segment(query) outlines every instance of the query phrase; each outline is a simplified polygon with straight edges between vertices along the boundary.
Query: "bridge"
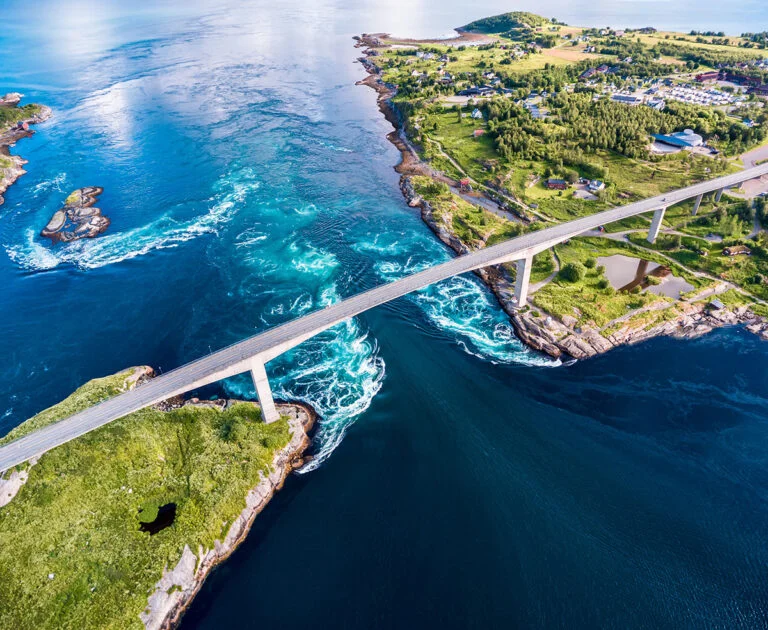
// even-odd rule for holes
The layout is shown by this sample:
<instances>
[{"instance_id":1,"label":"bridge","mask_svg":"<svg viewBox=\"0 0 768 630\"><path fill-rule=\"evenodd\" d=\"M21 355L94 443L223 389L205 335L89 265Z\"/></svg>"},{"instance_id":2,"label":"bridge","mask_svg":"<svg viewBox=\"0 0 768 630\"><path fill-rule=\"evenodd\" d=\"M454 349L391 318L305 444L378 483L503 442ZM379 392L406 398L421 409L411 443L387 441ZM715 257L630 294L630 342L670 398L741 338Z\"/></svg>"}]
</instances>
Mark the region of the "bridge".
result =
<instances>
[{"instance_id":1,"label":"bridge","mask_svg":"<svg viewBox=\"0 0 768 630\"><path fill-rule=\"evenodd\" d=\"M724 190L768 174L768 163L738 173L722 177L520 236L499 244L470 253L359 294L308 315L273 328L168 372L131 391L116 396L49 426L0 447L0 471L6 470L117 419L167 399L242 373L251 373L265 422L279 419L269 384L265 366L269 361L335 325L375 307L448 278L494 265L516 262L515 297L519 305L526 304L532 259L535 254L600 226L641 214L654 212L647 239L653 243L659 234L666 207L695 198L693 214L697 212L703 196L714 192L718 201Z\"/></svg>"}]
</instances>

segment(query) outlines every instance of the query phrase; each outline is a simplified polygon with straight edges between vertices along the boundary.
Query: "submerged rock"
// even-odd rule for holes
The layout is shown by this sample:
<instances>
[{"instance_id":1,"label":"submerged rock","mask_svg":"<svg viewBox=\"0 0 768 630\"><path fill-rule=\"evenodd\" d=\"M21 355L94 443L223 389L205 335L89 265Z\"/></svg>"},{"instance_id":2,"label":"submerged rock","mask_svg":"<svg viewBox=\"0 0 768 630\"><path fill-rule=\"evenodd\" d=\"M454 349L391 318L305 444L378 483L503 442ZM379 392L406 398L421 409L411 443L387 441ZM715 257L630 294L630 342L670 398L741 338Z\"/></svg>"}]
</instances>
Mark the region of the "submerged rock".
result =
<instances>
[{"instance_id":1,"label":"submerged rock","mask_svg":"<svg viewBox=\"0 0 768 630\"><path fill-rule=\"evenodd\" d=\"M104 232L110 226L110 219L102 214L99 208L94 207L98 197L104 190L100 187L85 187L74 191L66 198L64 207L56 211L40 234L50 239L54 242L68 242L86 238L92 238Z\"/></svg>"}]
</instances>

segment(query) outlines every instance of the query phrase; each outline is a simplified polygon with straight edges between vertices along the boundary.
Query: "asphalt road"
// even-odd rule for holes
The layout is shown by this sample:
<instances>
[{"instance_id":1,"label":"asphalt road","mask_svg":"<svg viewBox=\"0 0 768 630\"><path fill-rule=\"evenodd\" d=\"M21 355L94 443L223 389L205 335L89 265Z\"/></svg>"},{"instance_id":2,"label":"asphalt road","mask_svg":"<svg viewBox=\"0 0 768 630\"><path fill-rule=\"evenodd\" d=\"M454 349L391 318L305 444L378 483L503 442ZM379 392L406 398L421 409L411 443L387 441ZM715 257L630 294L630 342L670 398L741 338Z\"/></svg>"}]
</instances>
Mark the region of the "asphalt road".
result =
<instances>
[{"instance_id":1,"label":"asphalt road","mask_svg":"<svg viewBox=\"0 0 768 630\"><path fill-rule=\"evenodd\" d=\"M369 290L298 319L268 330L166 373L131 391L122 394L37 431L0 448L0 472L21 463L119 418L161 401L233 375L248 371L254 356L267 361L336 324L377 306L447 278L491 265L522 258L602 225L678 203L701 194L736 185L768 173L768 163L738 173L698 184L659 196L523 235L500 244L464 255L393 282Z\"/></svg>"}]
</instances>

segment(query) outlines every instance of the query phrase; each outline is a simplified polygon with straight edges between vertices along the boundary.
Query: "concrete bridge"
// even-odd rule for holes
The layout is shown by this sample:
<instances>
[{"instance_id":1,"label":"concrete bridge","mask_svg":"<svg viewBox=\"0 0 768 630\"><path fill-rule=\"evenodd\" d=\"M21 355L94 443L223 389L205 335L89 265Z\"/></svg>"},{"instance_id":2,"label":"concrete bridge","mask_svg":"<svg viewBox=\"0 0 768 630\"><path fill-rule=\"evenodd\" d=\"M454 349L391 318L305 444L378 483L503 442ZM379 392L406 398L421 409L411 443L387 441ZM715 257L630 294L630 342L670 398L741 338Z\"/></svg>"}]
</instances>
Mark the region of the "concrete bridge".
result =
<instances>
[{"instance_id":1,"label":"concrete bridge","mask_svg":"<svg viewBox=\"0 0 768 630\"><path fill-rule=\"evenodd\" d=\"M364 292L298 319L273 328L166 373L131 391L124 393L17 440L0 448L0 472L119 418L167 399L235 375L249 372L252 377L265 421L269 423L278 419L265 367L269 361L337 324L370 309L453 276L504 263L517 262L515 294L518 304L526 304L532 256L562 242L603 225L641 214L654 212L647 240L654 242L659 232L666 207L695 198L694 214L704 194L715 192L718 200L724 189L734 187L768 173L768 163L735 174L715 179L634 203L519 236L503 243L461 256L398 280Z\"/></svg>"}]
</instances>

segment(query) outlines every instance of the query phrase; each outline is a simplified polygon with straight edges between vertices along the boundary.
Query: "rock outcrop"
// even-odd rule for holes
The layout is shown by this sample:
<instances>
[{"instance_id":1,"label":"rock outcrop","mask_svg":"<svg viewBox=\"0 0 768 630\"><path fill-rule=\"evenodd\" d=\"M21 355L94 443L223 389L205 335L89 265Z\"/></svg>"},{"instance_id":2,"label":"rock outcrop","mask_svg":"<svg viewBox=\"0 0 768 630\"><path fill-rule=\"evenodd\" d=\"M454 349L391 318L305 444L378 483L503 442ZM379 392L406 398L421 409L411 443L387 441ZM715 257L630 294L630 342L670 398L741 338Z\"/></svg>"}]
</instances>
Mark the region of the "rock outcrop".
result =
<instances>
[{"instance_id":1,"label":"rock outcrop","mask_svg":"<svg viewBox=\"0 0 768 630\"><path fill-rule=\"evenodd\" d=\"M85 187L74 191L68 196L63 207L55 212L45 227L41 232L41 236L51 239L54 243L59 242L69 242L85 238L93 238L104 232L110 226L110 220L102 214L100 209L93 206L104 189L97 187Z\"/></svg>"}]
</instances>

